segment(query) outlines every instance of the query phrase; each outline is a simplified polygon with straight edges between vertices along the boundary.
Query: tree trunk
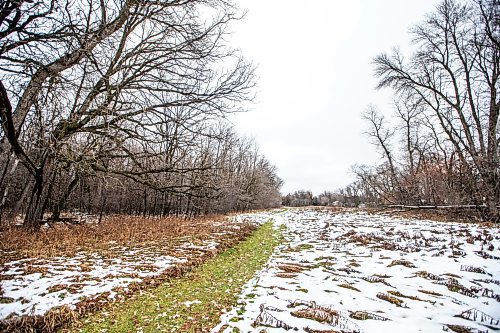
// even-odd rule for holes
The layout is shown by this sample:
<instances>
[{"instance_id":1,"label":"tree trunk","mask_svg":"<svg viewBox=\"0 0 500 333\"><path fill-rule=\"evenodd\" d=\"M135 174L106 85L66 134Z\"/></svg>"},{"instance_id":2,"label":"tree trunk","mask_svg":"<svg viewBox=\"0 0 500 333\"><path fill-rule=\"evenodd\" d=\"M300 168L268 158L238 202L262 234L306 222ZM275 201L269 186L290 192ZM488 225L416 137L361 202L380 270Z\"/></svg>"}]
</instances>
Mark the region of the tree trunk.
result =
<instances>
[{"instance_id":1,"label":"tree trunk","mask_svg":"<svg viewBox=\"0 0 500 333\"><path fill-rule=\"evenodd\" d=\"M107 196L105 194L103 198L102 197L102 202L101 204L99 217L98 221L99 225L102 221L102 219L103 215L107 200Z\"/></svg>"},{"instance_id":2,"label":"tree trunk","mask_svg":"<svg viewBox=\"0 0 500 333\"><path fill-rule=\"evenodd\" d=\"M26 211L26 213L23 225L28 229L37 230L41 227L47 201L50 196L52 188L51 184L53 180L53 176L52 159L47 155L43 160L40 167L36 169L36 172L34 178L34 184L29 202Z\"/></svg>"},{"instance_id":3,"label":"tree trunk","mask_svg":"<svg viewBox=\"0 0 500 333\"><path fill-rule=\"evenodd\" d=\"M43 209L44 205L42 201L44 201L44 192L43 175L41 172L36 175L34 185L28 205L24 221L24 226L29 229L38 230L42 224L43 214Z\"/></svg>"},{"instance_id":4,"label":"tree trunk","mask_svg":"<svg viewBox=\"0 0 500 333\"><path fill-rule=\"evenodd\" d=\"M486 205L486 219L495 222L500 222L500 214L499 210L497 206L499 202L498 192L496 190L496 186L498 186L498 181L496 178L495 171L491 170L488 178L485 183L486 187L485 192L486 193L485 197Z\"/></svg>"},{"instance_id":5,"label":"tree trunk","mask_svg":"<svg viewBox=\"0 0 500 333\"><path fill-rule=\"evenodd\" d=\"M79 178L78 174L75 174L75 175L71 181L62 197L61 197L59 201L55 206L54 210L52 213L52 219L56 220L60 218L60 215L61 211L65 208L67 200L69 196L77 184L78 184Z\"/></svg>"},{"instance_id":6,"label":"tree trunk","mask_svg":"<svg viewBox=\"0 0 500 333\"><path fill-rule=\"evenodd\" d=\"M143 200L143 206L142 215L145 219L147 212L147 207L148 203L147 198L147 187L144 187Z\"/></svg>"}]
</instances>

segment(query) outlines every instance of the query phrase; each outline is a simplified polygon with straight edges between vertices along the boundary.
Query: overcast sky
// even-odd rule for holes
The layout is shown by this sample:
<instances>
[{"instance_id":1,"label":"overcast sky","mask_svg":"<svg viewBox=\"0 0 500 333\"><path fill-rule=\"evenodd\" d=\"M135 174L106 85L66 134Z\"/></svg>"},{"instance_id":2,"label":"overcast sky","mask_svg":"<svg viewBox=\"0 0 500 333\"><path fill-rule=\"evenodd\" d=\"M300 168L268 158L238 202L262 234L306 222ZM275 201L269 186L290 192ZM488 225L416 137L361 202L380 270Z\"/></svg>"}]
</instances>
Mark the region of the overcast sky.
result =
<instances>
[{"instance_id":1,"label":"overcast sky","mask_svg":"<svg viewBox=\"0 0 500 333\"><path fill-rule=\"evenodd\" d=\"M278 169L278 174L285 182L282 193L308 188L317 194L325 190L333 190L345 186L354 180L349 167L355 163L374 164L380 158L363 134L364 125L359 116L371 103L388 112L391 107L391 91L375 91L376 80L373 76L372 58L382 52L390 51L395 45L404 49L411 39L407 29L419 21L438 4L439 0L350 0L346 1L332 0L234 0L248 13L243 21L233 26L232 44L241 49L244 56L257 66L258 86L258 95L254 104L250 105L250 112L236 115L232 120L241 135L254 137L261 151Z\"/></svg>"}]
</instances>

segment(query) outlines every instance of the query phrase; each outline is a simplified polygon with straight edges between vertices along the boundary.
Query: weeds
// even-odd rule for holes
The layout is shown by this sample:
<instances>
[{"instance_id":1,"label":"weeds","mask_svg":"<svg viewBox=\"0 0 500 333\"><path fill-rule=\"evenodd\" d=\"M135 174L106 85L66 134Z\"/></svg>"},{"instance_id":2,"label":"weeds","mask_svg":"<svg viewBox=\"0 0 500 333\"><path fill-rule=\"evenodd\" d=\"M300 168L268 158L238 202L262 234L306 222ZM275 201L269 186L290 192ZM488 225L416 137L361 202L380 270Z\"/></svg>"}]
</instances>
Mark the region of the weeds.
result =
<instances>
[{"instance_id":1,"label":"weeds","mask_svg":"<svg viewBox=\"0 0 500 333\"><path fill-rule=\"evenodd\" d=\"M430 295L435 296L443 296L443 295L437 292L426 290L418 290L419 292Z\"/></svg>"},{"instance_id":2,"label":"weeds","mask_svg":"<svg viewBox=\"0 0 500 333\"><path fill-rule=\"evenodd\" d=\"M377 293L376 297L380 299L384 300L397 306L398 307L403 307L404 305L404 301L396 297L389 295L391 294Z\"/></svg>"},{"instance_id":3,"label":"weeds","mask_svg":"<svg viewBox=\"0 0 500 333\"><path fill-rule=\"evenodd\" d=\"M179 238L186 237L202 239L221 227L214 226L213 220L223 220L223 217L216 216L200 218L189 220L174 217L158 218L148 218L129 216L112 216L107 218L100 224L87 224L73 225L57 224L48 229L33 233L18 227L1 230L0 235L0 264L17 259L34 257L39 258L49 258L61 256L73 256L80 251L96 251L107 257L113 256L113 247L128 246L156 243L160 242L159 246L166 245Z\"/></svg>"},{"instance_id":4,"label":"weeds","mask_svg":"<svg viewBox=\"0 0 500 333\"><path fill-rule=\"evenodd\" d=\"M407 298L413 300L425 302L428 302L432 304L435 304L435 301L423 300L416 296L406 295L403 294L398 291L388 291L388 295L389 294L393 296L404 298Z\"/></svg>"},{"instance_id":5,"label":"weeds","mask_svg":"<svg viewBox=\"0 0 500 333\"><path fill-rule=\"evenodd\" d=\"M343 288L353 290L359 292L361 291L359 289L355 287L350 284L339 284L338 286Z\"/></svg>"},{"instance_id":6,"label":"weeds","mask_svg":"<svg viewBox=\"0 0 500 333\"><path fill-rule=\"evenodd\" d=\"M386 267L391 267L399 265L401 265L408 268L413 268L417 267L411 262L406 260L394 260Z\"/></svg>"},{"instance_id":7,"label":"weeds","mask_svg":"<svg viewBox=\"0 0 500 333\"><path fill-rule=\"evenodd\" d=\"M387 321L391 320L387 318L379 315L363 311L355 311L351 313L350 316L352 319L361 320L370 320L368 319L375 320L383 321Z\"/></svg>"}]
</instances>

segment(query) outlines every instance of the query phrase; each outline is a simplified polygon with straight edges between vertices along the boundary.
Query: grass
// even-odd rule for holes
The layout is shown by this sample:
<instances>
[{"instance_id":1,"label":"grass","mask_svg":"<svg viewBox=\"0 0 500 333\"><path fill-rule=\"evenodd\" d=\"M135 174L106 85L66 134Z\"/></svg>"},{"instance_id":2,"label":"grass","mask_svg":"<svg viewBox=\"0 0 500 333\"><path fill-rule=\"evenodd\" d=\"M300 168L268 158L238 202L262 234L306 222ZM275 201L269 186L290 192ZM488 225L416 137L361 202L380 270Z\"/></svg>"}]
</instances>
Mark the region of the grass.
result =
<instances>
[{"instance_id":1,"label":"grass","mask_svg":"<svg viewBox=\"0 0 500 333\"><path fill-rule=\"evenodd\" d=\"M404 301L388 294L381 293L377 293L376 297L380 299L384 300L397 306L398 307L403 307L404 303Z\"/></svg>"},{"instance_id":2,"label":"grass","mask_svg":"<svg viewBox=\"0 0 500 333\"><path fill-rule=\"evenodd\" d=\"M72 225L56 224L51 228L33 233L21 228L12 227L0 229L0 253L2 253L0 264L8 261L26 258L50 258L60 256L73 256L80 251L89 251L98 252L104 255L110 253L110 248L118 246L131 246L161 243L161 247L172 244L179 239L185 237L196 239L204 238L215 230L213 221L224 221L224 217L218 216L201 217L188 220L175 217L153 218L147 218L135 216L111 216L106 218L99 224L88 224Z\"/></svg>"},{"instance_id":3,"label":"grass","mask_svg":"<svg viewBox=\"0 0 500 333\"><path fill-rule=\"evenodd\" d=\"M229 249L195 269L182 278L172 279L157 288L148 291L134 299L121 304L115 304L109 310L83 320L83 325L72 329L73 332L156 332L206 332L218 323L221 314L236 305L237 299L243 285L266 263L274 248L281 241L270 222L260 227L248 238L234 247Z\"/></svg>"}]
</instances>

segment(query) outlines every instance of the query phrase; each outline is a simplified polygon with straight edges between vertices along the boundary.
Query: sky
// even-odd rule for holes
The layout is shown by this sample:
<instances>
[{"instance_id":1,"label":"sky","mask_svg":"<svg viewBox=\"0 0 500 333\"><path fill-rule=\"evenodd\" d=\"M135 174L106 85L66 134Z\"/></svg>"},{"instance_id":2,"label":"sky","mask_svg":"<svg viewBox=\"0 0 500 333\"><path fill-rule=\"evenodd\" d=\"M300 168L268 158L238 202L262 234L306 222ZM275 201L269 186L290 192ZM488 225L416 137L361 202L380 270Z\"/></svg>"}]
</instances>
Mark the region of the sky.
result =
<instances>
[{"instance_id":1,"label":"sky","mask_svg":"<svg viewBox=\"0 0 500 333\"><path fill-rule=\"evenodd\" d=\"M278 169L278 174L284 181L283 194L303 189L310 190L317 194L327 190L331 191L344 187L355 180L349 168L355 164L376 164L381 158L363 133L366 127L361 118L361 114L371 103L387 114L391 113L392 94L390 90L375 90L377 81L373 74L372 58L383 52L390 52L395 46L407 51L411 38L408 29L424 19L425 15L436 7L438 0L347 0L311 0L306 2L295 0L234 0L241 9L246 10L245 18L232 27L230 43L241 50L244 57L255 65L258 81L257 96L247 112L234 115L231 120L240 134L254 138L261 151Z\"/></svg>"}]
</instances>

